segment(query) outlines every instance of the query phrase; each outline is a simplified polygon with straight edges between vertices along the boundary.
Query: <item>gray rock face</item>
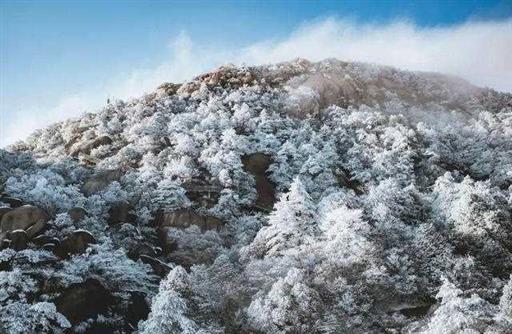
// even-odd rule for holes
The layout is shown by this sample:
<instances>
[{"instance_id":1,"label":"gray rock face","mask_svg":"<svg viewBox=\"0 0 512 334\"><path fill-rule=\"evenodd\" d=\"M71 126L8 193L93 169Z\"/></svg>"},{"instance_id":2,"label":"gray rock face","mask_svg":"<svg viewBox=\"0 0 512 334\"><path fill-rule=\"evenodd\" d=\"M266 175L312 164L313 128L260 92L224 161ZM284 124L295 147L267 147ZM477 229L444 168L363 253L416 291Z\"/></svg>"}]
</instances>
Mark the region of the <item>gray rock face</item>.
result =
<instances>
[{"instance_id":1,"label":"gray rock face","mask_svg":"<svg viewBox=\"0 0 512 334\"><path fill-rule=\"evenodd\" d=\"M130 218L133 218L129 214L130 206L129 202L125 201L119 201L114 203L113 204L109 211L109 218L108 222L113 225L118 224L125 222L129 222Z\"/></svg>"},{"instance_id":2,"label":"gray rock face","mask_svg":"<svg viewBox=\"0 0 512 334\"><path fill-rule=\"evenodd\" d=\"M27 243L29 238L27 234L24 230L15 230L11 232L10 231L9 237L11 241L10 246L10 248L15 249L13 250L19 251L24 249L27 248Z\"/></svg>"},{"instance_id":3,"label":"gray rock face","mask_svg":"<svg viewBox=\"0 0 512 334\"><path fill-rule=\"evenodd\" d=\"M150 306L147 301L144 294L136 291L131 293L129 304L127 311L127 316L130 321L131 325L136 328L139 321L147 318L150 311Z\"/></svg>"},{"instance_id":4,"label":"gray rock face","mask_svg":"<svg viewBox=\"0 0 512 334\"><path fill-rule=\"evenodd\" d=\"M183 209L168 213L164 212L159 212L155 220L160 241L165 252L171 252L174 248L174 240L170 240L168 237L168 230L171 228L186 228L192 225L198 226L202 231L213 230L220 230L223 226L223 222L219 219L215 217L201 215L189 209Z\"/></svg>"},{"instance_id":5,"label":"gray rock face","mask_svg":"<svg viewBox=\"0 0 512 334\"><path fill-rule=\"evenodd\" d=\"M75 230L71 235L67 237L56 247L55 251L57 255L63 258L66 258L71 255L84 253L83 252L87 249L89 245L95 243L95 239L90 232L83 230Z\"/></svg>"},{"instance_id":6,"label":"gray rock face","mask_svg":"<svg viewBox=\"0 0 512 334\"><path fill-rule=\"evenodd\" d=\"M41 247L46 244L50 244L58 245L60 242L61 241L57 238L45 235L39 235L31 240L32 242L38 246L42 246Z\"/></svg>"},{"instance_id":7,"label":"gray rock face","mask_svg":"<svg viewBox=\"0 0 512 334\"><path fill-rule=\"evenodd\" d=\"M29 227L26 231L28 238L31 239L40 233L44 230L46 226L46 222L39 220L34 224Z\"/></svg>"},{"instance_id":8,"label":"gray rock face","mask_svg":"<svg viewBox=\"0 0 512 334\"><path fill-rule=\"evenodd\" d=\"M222 229L223 224L221 220L215 217L211 216L207 216L201 215L189 209L182 209L172 212L161 212L157 215L156 222L157 226L164 228L166 227L181 228L186 228L192 225L196 225L200 227L202 231L211 230L213 229L218 230Z\"/></svg>"},{"instance_id":9,"label":"gray rock face","mask_svg":"<svg viewBox=\"0 0 512 334\"><path fill-rule=\"evenodd\" d=\"M213 185L197 183L199 184L185 184L184 187L186 190L186 196L192 201L196 203L200 206L206 208L210 208L217 204L221 192L223 188L220 186L215 184Z\"/></svg>"},{"instance_id":10,"label":"gray rock face","mask_svg":"<svg viewBox=\"0 0 512 334\"><path fill-rule=\"evenodd\" d=\"M2 207L0 207L0 223L1 221L1 220L3 216L3 215L12 210L10 207L4 206Z\"/></svg>"},{"instance_id":11,"label":"gray rock face","mask_svg":"<svg viewBox=\"0 0 512 334\"><path fill-rule=\"evenodd\" d=\"M114 303L114 298L106 288L98 281L94 279L88 279L81 283L71 285L54 301L58 311L64 315L73 325L77 324L89 318L93 318L100 314L107 314L109 307Z\"/></svg>"},{"instance_id":12,"label":"gray rock face","mask_svg":"<svg viewBox=\"0 0 512 334\"><path fill-rule=\"evenodd\" d=\"M31 238L45 228L48 217L44 211L32 205L25 205L4 213L1 219L0 226L0 238L3 238L8 232L20 229L28 232ZM28 231L30 227L30 232Z\"/></svg>"},{"instance_id":13,"label":"gray rock face","mask_svg":"<svg viewBox=\"0 0 512 334\"><path fill-rule=\"evenodd\" d=\"M75 223L80 221L84 219L88 214L88 212L83 208L79 207L75 207L68 210L68 213L70 217Z\"/></svg>"},{"instance_id":14,"label":"gray rock face","mask_svg":"<svg viewBox=\"0 0 512 334\"><path fill-rule=\"evenodd\" d=\"M253 175L255 180L258 197L255 203L255 207L267 210L271 210L275 202L275 186L269 179L266 174L266 172L271 163L271 159L269 155L262 153L254 153L244 156L242 159L245 171Z\"/></svg>"},{"instance_id":15,"label":"gray rock face","mask_svg":"<svg viewBox=\"0 0 512 334\"><path fill-rule=\"evenodd\" d=\"M88 196L103 190L107 188L111 183L120 179L122 175L122 171L118 170L105 170L96 173L89 178L84 184L81 189L82 193Z\"/></svg>"},{"instance_id":16,"label":"gray rock face","mask_svg":"<svg viewBox=\"0 0 512 334\"><path fill-rule=\"evenodd\" d=\"M137 242L139 243L134 243L132 247L129 248L127 253L128 257L134 260L137 260L140 256L144 255L152 257L155 257L161 253L161 250L147 242Z\"/></svg>"},{"instance_id":17,"label":"gray rock face","mask_svg":"<svg viewBox=\"0 0 512 334\"><path fill-rule=\"evenodd\" d=\"M152 268L155 274L161 277L166 277L172 268L162 261L160 260L147 255L142 255L141 254L140 259L143 263L149 264Z\"/></svg>"},{"instance_id":18,"label":"gray rock face","mask_svg":"<svg viewBox=\"0 0 512 334\"><path fill-rule=\"evenodd\" d=\"M14 208L19 207L23 205L23 201L21 199L9 196L3 196L0 198L0 202L3 202L9 204L11 208Z\"/></svg>"}]
</instances>

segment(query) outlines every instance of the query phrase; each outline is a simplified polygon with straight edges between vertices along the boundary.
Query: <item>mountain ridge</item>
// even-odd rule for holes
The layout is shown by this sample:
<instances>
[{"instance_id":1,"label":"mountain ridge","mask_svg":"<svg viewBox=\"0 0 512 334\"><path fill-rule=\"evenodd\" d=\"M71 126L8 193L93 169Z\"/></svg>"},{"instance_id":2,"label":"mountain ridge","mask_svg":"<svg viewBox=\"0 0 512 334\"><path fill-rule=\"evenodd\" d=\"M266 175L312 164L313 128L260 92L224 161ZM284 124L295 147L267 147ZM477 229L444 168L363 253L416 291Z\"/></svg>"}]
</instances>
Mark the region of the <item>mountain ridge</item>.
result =
<instances>
[{"instance_id":1,"label":"mountain ridge","mask_svg":"<svg viewBox=\"0 0 512 334\"><path fill-rule=\"evenodd\" d=\"M330 60L317 63L301 60L257 67L225 66L182 84L163 84L155 92L127 101L114 101L98 112L59 122L0 152L0 332L111 333L378 333L383 332L428 333L470 331L506 334L512 330L512 133L512 95L482 88L443 75L406 72L387 67Z\"/></svg>"}]
</instances>

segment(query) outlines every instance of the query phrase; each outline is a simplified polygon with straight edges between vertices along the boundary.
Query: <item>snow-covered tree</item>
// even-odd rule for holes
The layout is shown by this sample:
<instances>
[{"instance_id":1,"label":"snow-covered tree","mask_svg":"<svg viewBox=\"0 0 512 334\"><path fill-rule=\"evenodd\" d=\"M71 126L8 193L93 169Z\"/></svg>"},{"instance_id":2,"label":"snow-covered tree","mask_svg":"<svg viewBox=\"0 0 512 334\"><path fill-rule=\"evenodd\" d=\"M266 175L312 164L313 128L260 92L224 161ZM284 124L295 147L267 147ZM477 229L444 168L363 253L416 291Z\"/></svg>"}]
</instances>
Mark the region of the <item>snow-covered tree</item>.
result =
<instances>
[{"instance_id":1,"label":"snow-covered tree","mask_svg":"<svg viewBox=\"0 0 512 334\"><path fill-rule=\"evenodd\" d=\"M313 289L307 285L307 278L304 272L298 269L292 268L285 277L275 282L268 293L258 295L252 302L247 311L249 317L256 328L265 332L280 333L314 333L322 306L318 293Z\"/></svg>"},{"instance_id":2,"label":"snow-covered tree","mask_svg":"<svg viewBox=\"0 0 512 334\"><path fill-rule=\"evenodd\" d=\"M296 178L290 186L290 190L281 197L274 210L269 217L269 221L268 226L262 228L246 251L249 256L279 256L284 254L297 252L299 247L303 245L310 245L313 241L313 237L318 231L316 208L312 200L302 184L299 178Z\"/></svg>"}]
</instances>

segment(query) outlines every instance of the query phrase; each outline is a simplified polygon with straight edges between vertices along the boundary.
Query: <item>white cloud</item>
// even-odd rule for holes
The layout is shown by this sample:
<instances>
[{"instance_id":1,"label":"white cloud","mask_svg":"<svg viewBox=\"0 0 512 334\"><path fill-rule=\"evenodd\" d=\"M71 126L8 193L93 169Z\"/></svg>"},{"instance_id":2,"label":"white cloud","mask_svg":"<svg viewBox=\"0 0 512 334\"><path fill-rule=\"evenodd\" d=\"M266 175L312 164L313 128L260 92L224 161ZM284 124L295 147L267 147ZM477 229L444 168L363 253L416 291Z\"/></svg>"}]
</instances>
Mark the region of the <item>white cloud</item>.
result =
<instances>
[{"instance_id":1,"label":"white cloud","mask_svg":"<svg viewBox=\"0 0 512 334\"><path fill-rule=\"evenodd\" d=\"M97 96L81 94L66 96L60 99L57 104L49 108L48 107L38 106L36 102L32 105L27 105L17 110L7 118L3 111L0 116L0 147L8 145L27 136L34 131L49 124L77 116L87 111L92 110L98 106Z\"/></svg>"},{"instance_id":2,"label":"white cloud","mask_svg":"<svg viewBox=\"0 0 512 334\"><path fill-rule=\"evenodd\" d=\"M194 43L184 31L169 45L170 52L168 60L151 68L128 70L126 75L122 75L94 92L80 95L80 100L75 100L65 97L53 108L38 111L39 117L31 118L26 110L18 113L15 123L19 124L15 130L11 127L2 129L2 141L4 145L24 136L35 129L54 121L79 114L86 108L96 108L109 96L124 98L134 97L153 90L163 82L182 82L200 73L226 63L243 64L264 64L290 60L300 57L315 61L331 57L349 61L360 61L394 66L402 69L440 72L460 76L479 86L487 86L498 90L512 92L512 62L509 58L512 53L512 18L504 21L470 22L455 26L422 28L410 22L403 21L386 24L361 24L348 20L331 18L303 25L284 39L263 41L241 48L233 48L199 45Z\"/></svg>"},{"instance_id":3,"label":"white cloud","mask_svg":"<svg viewBox=\"0 0 512 334\"><path fill-rule=\"evenodd\" d=\"M430 28L420 28L409 22L398 22L386 25L360 25L345 20L327 19L327 20L302 27L285 40L253 45L240 53L239 60L251 63L262 63L282 61L297 57L301 57L311 60L320 60L331 57L349 61L360 61L395 66L403 69L440 72L460 76L480 86L486 86L500 90L512 92L512 62L509 58L512 53L512 19L500 22L469 22L458 26Z\"/></svg>"}]
</instances>

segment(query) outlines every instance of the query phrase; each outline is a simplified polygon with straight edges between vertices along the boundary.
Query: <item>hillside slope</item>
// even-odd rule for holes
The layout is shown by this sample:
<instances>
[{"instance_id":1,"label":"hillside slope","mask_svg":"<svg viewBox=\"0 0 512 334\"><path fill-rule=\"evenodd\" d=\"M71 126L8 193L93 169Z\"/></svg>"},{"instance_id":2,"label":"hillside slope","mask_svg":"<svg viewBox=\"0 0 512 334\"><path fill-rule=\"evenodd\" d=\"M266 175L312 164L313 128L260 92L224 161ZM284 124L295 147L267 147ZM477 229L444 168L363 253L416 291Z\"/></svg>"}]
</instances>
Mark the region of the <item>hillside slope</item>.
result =
<instances>
[{"instance_id":1,"label":"hillside slope","mask_svg":"<svg viewBox=\"0 0 512 334\"><path fill-rule=\"evenodd\" d=\"M100 111L57 123L0 152L0 239L0 332L15 333L307 333L458 332L464 330L491 333L512 332L512 95L478 87L459 79L439 74L407 72L388 67L328 60L317 63L298 60L275 65L255 67L226 66L182 84L163 84L155 92L134 100L112 102Z\"/></svg>"}]
</instances>

